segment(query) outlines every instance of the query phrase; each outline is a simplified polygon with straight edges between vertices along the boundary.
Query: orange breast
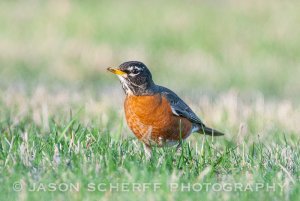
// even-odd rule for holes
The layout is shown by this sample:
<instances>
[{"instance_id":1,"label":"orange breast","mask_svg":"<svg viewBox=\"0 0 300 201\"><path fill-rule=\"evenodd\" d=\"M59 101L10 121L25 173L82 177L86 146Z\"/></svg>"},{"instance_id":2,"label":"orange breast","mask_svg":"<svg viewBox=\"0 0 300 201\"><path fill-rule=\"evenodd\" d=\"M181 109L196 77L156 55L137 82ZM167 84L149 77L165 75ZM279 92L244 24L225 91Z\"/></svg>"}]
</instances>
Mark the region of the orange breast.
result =
<instances>
[{"instance_id":1,"label":"orange breast","mask_svg":"<svg viewBox=\"0 0 300 201\"><path fill-rule=\"evenodd\" d=\"M188 119L181 117L175 116L172 112L170 105L167 99L163 95L157 94L153 96L127 96L124 104L126 120L128 125L137 138L141 140L145 143L149 145L154 143L160 146L167 144L172 144L177 142L181 139L185 139L191 133L192 127L192 123Z\"/></svg>"}]
</instances>

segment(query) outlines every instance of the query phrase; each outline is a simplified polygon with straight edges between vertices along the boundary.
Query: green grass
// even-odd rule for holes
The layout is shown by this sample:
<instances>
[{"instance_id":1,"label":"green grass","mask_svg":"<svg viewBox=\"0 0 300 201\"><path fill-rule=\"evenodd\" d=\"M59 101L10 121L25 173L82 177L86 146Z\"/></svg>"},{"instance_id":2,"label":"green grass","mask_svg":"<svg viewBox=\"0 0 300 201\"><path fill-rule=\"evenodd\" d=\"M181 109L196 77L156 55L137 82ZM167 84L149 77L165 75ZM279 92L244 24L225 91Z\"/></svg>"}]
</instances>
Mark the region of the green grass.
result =
<instances>
[{"instance_id":1,"label":"green grass","mask_svg":"<svg viewBox=\"0 0 300 201\"><path fill-rule=\"evenodd\" d=\"M154 148L152 158L147 160L143 150L142 144L135 139L124 123L122 112L115 108L96 106L92 107L94 103L82 106L87 101L81 99L76 103L66 99L62 106L60 101L62 94L50 97L37 95L43 93L37 92L31 95L24 95L15 93L13 103L8 101L9 97L1 96L1 104L0 145L1 191L2 199L9 200L36 200L40 199L61 200L69 199L76 200L109 200L138 199L156 200L177 199L194 200L200 197L205 200L230 199L250 200L255 199L297 200L299 193L299 172L300 162L299 138L297 134L287 126L288 122L275 123L279 119L274 119L269 124L268 105L264 109L265 114L257 111L241 117L248 128L244 128L237 132L236 128L240 122L240 119L233 120L234 114L226 109L217 101L206 106L214 115L221 109L223 118L215 121L214 126L221 128L226 132L226 136L217 138L205 137L196 133L183 143L183 150L178 152L175 147ZM257 102L250 103L240 102L241 109L254 108ZM133 185L149 185L141 192L134 190ZM14 190L15 185L22 185L22 191ZM40 107L41 103L48 105L50 110ZM78 95L66 94L71 100ZM77 111L68 111L68 108L77 108ZM102 113L96 111L90 112L101 108ZM123 191L121 185L127 185ZM9 108L10 103L16 107ZM109 185L115 186L111 191ZM267 185L276 187L268 189ZM10 90L7 94L14 94ZM275 108L282 108L281 104ZM26 109L21 112L26 105Z\"/></svg>"},{"instance_id":2,"label":"green grass","mask_svg":"<svg viewBox=\"0 0 300 201\"><path fill-rule=\"evenodd\" d=\"M215 1L145 1L77 1L0 1L0 200L163 200L298 200L300 195L299 176L300 161L299 130L300 50L299 1L293 0L288 2L274 1L257 1L242 2L237 0ZM117 78L106 72L106 67L118 65L126 60L141 60L150 67L155 82L170 88L186 101L206 124L226 133L225 137L213 138L195 134L185 141L181 152L176 151L175 147L154 148L152 159L146 160L142 145L133 135L126 125L122 108L124 96ZM146 185L145 189L138 193L133 186ZM109 185L120 187L110 191ZM276 187L268 190L268 185Z\"/></svg>"},{"instance_id":3,"label":"green grass","mask_svg":"<svg viewBox=\"0 0 300 201\"><path fill-rule=\"evenodd\" d=\"M243 142L239 144L233 141L220 138L214 139L197 136L189 143L184 143L182 151L178 152L173 148L154 149L153 157L148 161L145 156L141 144L131 137L123 137L121 132L113 132L104 125L96 125L84 126L80 121L72 120L70 122L60 123L50 120L49 132L44 132L44 129L36 125L29 119L22 119L17 125L11 125L9 119L1 124L1 191L2 199L9 200L21 199L36 200L41 197L58 200L66 199L79 200L83 199L96 200L103 199L116 200L137 198L162 200L169 199L178 199L193 200L200 197L205 200L224 199L238 199L243 200L264 199L273 200L292 199L296 200L299 195L299 186L298 182L299 174L299 141L291 137L287 137L280 131L271 143L261 141L258 136L253 143ZM145 184L151 186L143 192L125 191L120 188L110 191L109 185L124 185ZM23 190L19 192L14 191L13 187L17 183L22 184ZM243 185L242 190L238 189L231 191L226 189L238 184ZM68 185L71 190L73 185L77 186L71 192L58 185ZM56 189L53 193L48 185L54 185ZM220 192L218 185L228 186ZM255 190L255 185L264 185L261 189ZM275 189L267 189L267 185L275 185ZM203 189L199 191L199 184L203 185ZM204 185L210 185L206 191ZM103 185L97 190L98 184ZM154 184L160 186L155 189ZM173 185L179 185L178 189ZM188 189L188 185L194 186ZM40 188L34 187L39 184Z\"/></svg>"}]
</instances>

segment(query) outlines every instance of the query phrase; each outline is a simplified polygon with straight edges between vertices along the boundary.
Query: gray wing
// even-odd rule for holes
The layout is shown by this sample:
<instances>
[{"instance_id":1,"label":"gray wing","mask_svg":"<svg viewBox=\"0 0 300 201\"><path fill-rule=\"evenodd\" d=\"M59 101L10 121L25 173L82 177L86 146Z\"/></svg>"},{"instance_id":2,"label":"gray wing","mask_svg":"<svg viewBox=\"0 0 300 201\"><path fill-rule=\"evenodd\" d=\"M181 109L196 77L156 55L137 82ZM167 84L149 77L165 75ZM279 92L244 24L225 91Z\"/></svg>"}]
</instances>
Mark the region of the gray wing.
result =
<instances>
[{"instance_id":1,"label":"gray wing","mask_svg":"<svg viewBox=\"0 0 300 201\"><path fill-rule=\"evenodd\" d=\"M190 120L193 123L204 125L202 121L199 118L184 101L181 99L172 91L171 90L161 86L158 87L160 87L160 91L167 99L170 102L173 114L177 116L181 116L186 118Z\"/></svg>"}]
</instances>

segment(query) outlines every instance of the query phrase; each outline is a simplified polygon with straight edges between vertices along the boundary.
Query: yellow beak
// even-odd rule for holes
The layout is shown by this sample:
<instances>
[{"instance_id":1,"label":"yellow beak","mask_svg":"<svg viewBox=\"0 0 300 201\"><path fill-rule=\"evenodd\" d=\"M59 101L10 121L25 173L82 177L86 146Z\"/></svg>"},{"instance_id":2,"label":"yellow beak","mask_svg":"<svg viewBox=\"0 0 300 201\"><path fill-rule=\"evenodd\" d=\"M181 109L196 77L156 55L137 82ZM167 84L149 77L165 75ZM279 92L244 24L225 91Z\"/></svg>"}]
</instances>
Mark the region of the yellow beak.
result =
<instances>
[{"instance_id":1,"label":"yellow beak","mask_svg":"<svg viewBox=\"0 0 300 201\"><path fill-rule=\"evenodd\" d=\"M116 68L114 68L108 67L107 70L117 75L118 75L122 76L128 74Z\"/></svg>"}]
</instances>

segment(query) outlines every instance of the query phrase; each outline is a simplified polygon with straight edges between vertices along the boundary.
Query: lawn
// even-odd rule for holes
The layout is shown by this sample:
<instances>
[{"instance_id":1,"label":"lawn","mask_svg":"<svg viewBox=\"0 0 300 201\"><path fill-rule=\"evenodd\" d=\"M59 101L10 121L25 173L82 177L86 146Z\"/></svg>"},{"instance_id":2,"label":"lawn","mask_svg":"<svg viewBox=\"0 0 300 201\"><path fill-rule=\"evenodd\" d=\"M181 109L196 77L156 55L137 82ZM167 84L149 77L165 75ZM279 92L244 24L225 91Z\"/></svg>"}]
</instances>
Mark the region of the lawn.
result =
<instances>
[{"instance_id":1,"label":"lawn","mask_svg":"<svg viewBox=\"0 0 300 201\"><path fill-rule=\"evenodd\" d=\"M263 2L256 0L245 2L235 0L215 1L140 1L128 0L119 2L105 1L87 1L0 1L0 200L192 200L298 200L300 195L300 140L299 135L300 101L300 49L299 2L295 0L285 2L268 0ZM225 132L226 136L213 138L195 133L184 142L182 151L176 151L175 147L154 148L152 159L147 160L141 143L133 135L126 125L123 109L124 94L116 77L106 71L107 66L116 66L127 60L141 60L150 68L155 82L170 88L186 101L206 124Z\"/></svg>"}]
</instances>

